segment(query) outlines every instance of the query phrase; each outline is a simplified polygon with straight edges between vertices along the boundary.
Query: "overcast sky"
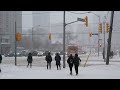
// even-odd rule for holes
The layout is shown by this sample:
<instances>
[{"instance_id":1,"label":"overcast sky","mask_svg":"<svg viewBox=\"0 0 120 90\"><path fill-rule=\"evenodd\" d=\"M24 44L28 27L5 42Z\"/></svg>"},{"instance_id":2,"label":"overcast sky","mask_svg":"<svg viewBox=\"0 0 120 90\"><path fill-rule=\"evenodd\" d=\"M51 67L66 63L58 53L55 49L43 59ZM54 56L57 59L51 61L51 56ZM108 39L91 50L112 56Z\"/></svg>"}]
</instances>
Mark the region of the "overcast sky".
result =
<instances>
[{"instance_id":1,"label":"overcast sky","mask_svg":"<svg viewBox=\"0 0 120 90\"><path fill-rule=\"evenodd\" d=\"M88 16L89 18L89 23L97 22L99 21L94 21L98 19L99 18L94 15L90 13L86 14L76 14L68 12L66 14L66 22L69 22L74 21L78 18L76 17L85 18L85 16ZM26 28L32 27L33 23L32 22L32 11L23 11L23 20L22 21L23 29L28 29ZM63 12L61 11L52 11L52 13L50 13L50 19L52 24L55 23L62 23L63 21ZM103 20L103 16L107 14L107 11L91 11L100 16L101 16L101 20ZM88 11L74 11L72 12L81 13L86 12Z\"/></svg>"}]
</instances>

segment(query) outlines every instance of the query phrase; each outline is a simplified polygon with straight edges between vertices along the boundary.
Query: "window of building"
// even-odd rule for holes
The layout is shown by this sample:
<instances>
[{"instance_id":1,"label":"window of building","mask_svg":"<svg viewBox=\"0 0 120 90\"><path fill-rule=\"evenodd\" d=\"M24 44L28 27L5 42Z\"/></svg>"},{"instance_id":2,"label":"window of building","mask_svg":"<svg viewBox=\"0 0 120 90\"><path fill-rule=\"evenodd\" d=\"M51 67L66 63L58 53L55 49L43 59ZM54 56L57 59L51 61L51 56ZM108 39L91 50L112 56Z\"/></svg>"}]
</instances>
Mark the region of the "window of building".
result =
<instances>
[{"instance_id":1,"label":"window of building","mask_svg":"<svg viewBox=\"0 0 120 90\"><path fill-rule=\"evenodd\" d=\"M7 39L5 39L5 43L8 43L10 41Z\"/></svg>"}]
</instances>

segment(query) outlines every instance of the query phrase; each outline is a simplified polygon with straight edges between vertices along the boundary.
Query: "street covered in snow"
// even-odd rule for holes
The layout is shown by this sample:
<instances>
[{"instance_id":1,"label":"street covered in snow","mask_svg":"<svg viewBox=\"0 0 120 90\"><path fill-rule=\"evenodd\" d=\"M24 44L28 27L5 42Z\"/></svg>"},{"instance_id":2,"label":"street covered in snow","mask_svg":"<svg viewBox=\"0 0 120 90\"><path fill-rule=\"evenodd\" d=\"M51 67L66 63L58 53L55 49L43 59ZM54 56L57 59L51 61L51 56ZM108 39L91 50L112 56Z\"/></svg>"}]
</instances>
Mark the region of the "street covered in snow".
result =
<instances>
[{"instance_id":1,"label":"street covered in snow","mask_svg":"<svg viewBox=\"0 0 120 90\"><path fill-rule=\"evenodd\" d=\"M17 60L17 66L14 65L14 58L11 57L11 58L4 57L3 59L3 63L1 65L2 72L0 74L0 79L120 79L120 57L118 56L114 56L113 59L110 59L110 63L111 64L107 65L106 64L102 58L102 56L101 55L98 59L97 55L92 55L90 56L88 61L85 67L84 66L86 60L88 55L84 55L86 56L81 56L81 59L82 61L79 67L79 73L76 77L75 70L73 67L73 75L70 75L69 67L68 66L66 62L66 68L63 68L61 70L57 70L56 65L55 67L54 55L53 57L52 66L51 70L47 70L46 65L46 60L45 62L44 57L33 57L34 61L33 62L33 67L31 68L27 68L27 64L26 57L18 57ZM62 67L63 67L63 63L61 60ZM25 63L20 63L20 62L24 62Z\"/></svg>"}]
</instances>

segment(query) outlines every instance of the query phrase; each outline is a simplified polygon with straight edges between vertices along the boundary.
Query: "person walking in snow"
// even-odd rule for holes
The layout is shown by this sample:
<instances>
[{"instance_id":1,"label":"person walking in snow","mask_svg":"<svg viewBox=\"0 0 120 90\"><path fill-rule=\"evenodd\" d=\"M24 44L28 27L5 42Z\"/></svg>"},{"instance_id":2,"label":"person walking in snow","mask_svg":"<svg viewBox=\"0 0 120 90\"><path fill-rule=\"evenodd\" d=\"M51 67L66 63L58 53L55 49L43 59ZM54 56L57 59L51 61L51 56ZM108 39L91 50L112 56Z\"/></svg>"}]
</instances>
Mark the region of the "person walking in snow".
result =
<instances>
[{"instance_id":1,"label":"person walking in snow","mask_svg":"<svg viewBox=\"0 0 120 90\"><path fill-rule=\"evenodd\" d=\"M119 52L119 58L120 56L120 50Z\"/></svg>"},{"instance_id":2,"label":"person walking in snow","mask_svg":"<svg viewBox=\"0 0 120 90\"><path fill-rule=\"evenodd\" d=\"M47 56L46 54L45 60L47 61L47 68L48 70L48 66L50 70L51 68L52 56L50 55L50 51Z\"/></svg>"},{"instance_id":3,"label":"person walking in snow","mask_svg":"<svg viewBox=\"0 0 120 90\"><path fill-rule=\"evenodd\" d=\"M71 53L67 60L68 65L69 63L70 75L72 75L73 62L73 57Z\"/></svg>"},{"instance_id":4,"label":"person walking in snow","mask_svg":"<svg viewBox=\"0 0 120 90\"><path fill-rule=\"evenodd\" d=\"M75 69L76 75L78 75L78 72L79 62L81 62L81 60L78 56L78 54L75 54L75 56L73 62Z\"/></svg>"},{"instance_id":5,"label":"person walking in snow","mask_svg":"<svg viewBox=\"0 0 120 90\"><path fill-rule=\"evenodd\" d=\"M1 67L2 59L2 55L0 53L0 73L1 71Z\"/></svg>"},{"instance_id":6,"label":"person walking in snow","mask_svg":"<svg viewBox=\"0 0 120 90\"><path fill-rule=\"evenodd\" d=\"M30 64L30 69L32 66L32 62L33 60L32 55L33 54L29 53L27 59L28 63L27 68Z\"/></svg>"},{"instance_id":7,"label":"person walking in snow","mask_svg":"<svg viewBox=\"0 0 120 90\"><path fill-rule=\"evenodd\" d=\"M60 53L56 53L55 59L57 68L57 71L59 66L60 69L61 71L61 65L60 60L61 62L61 58L59 54Z\"/></svg>"}]
</instances>

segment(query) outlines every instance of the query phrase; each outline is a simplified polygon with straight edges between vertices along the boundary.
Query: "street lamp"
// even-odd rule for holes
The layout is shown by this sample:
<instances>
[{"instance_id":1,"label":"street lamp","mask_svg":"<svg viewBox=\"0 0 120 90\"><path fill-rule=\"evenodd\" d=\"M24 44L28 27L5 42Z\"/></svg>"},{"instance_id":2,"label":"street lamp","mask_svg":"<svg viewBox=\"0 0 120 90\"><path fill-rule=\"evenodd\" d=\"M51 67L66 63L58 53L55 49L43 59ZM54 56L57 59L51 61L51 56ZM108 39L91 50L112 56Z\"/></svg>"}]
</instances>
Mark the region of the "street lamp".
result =
<instances>
[{"instance_id":1,"label":"street lamp","mask_svg":"<svg viewBox=\"0 0 120 90\"><path fill-rule=\"evenodd\" d=\"M39 25L35 25L37 26L32 27L32 51L34 48L34 44L33 33L34 28L39 27L41 26Z\"/></svg>"},{"instance_id":2,"label":"street lamp","mask_svg":"<svg viewBox=\"0 0 120 90\"><path fill-rule=\"evenodd\" d=\"M99 34L100 34L98 29L98 58L99 56L99 42L100 38L99 40ZM100 16L90 11L90 12L87 13L92 13L93 14L99 18L99 25L100 23Z\"/></svg>"},{"instance_id":3,"label":"street lamp","mask_svg":"<svg viewBox=\"0 0 120 90\"><path fill-rule=\"evenodd\" d=\"M85 22L85 20L81 18L77 18L77 20L69 23L66 23L65 19L66 13L64 10L63 15L63 68L65 68L65 54L66 56L65 49L65 29L67 25L80 21Z\"/></svg>"}]
</instances>

